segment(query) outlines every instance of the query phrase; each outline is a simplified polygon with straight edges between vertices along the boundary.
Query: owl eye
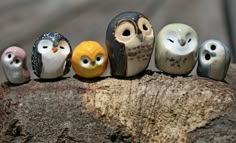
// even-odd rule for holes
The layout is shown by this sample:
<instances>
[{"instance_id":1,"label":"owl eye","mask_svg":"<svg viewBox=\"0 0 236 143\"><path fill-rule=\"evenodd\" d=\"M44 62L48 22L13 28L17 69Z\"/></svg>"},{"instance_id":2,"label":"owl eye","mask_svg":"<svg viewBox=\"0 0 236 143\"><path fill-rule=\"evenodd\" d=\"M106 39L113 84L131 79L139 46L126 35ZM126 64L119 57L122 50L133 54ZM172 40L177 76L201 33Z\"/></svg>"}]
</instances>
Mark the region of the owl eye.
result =
<instances>
[{"instance_id":1,"label":"owl eye","mask_svg":"<svg viewBox=\"0 0 236 143\"><path fill-rule=\"evenodd\" d=\"M148 19L147 19L143 17L142 17L140 18L139 18L138 22L138 26L140 30L141 30L143 34L148 35L153 35L154 32L153 31L152 26Z\"/></svg>"},{"instance_id":2,"label":"owl eye","mask_svg":"<svg viewBox=\"0 0 236 143\"><path fill-rule=\"evenodd\" d=\"M44 39L40 41L37 46L39 53L43 54L48 52L51 48L52 46L53 48L53 44L50 40L46 39Z\"/></svg>"},{"instance_id":3,"label":"owl eye","mask_svg":"<svg viewBox=\"0 0 236 143\"><path fill-rule=\"evenodd\" d=\"M121 21L123 22L119 23L115 30L115 36L116 40L123 43L129 41L135 34L135 28L132 22L130 21Z\"/></svg>"},{"instance_id":4,"label":"owl eye","mask_svg":"<svg viewBox=\"0 0 236 143\"><path fill-rule=\"evenodd\" d=\"M148 28L144 23L143 26L143 30L146 30L144 31L148 30Z\"/></svg>"},{"instance_id":5,"label":"owl eye","mask_svg":"<svg viewBox=\"0 0 236 143\"><path fill-rule=\"evenodd\" d=\"M10 53L9 52L7 56L10 60L12 58L12 54Z\"/></svg>"},{"instance_id":6,"label":"owl eye","mask_svg":"<svg viewBox=\"0 0 236 143\"><path fill-rule=\"evenodd\" d=\"M82 67L87 68L89 67L90 63L90 59L88 57L84 56L82 56L80 60L80 63Z\"/></svg>"},{"instance_id":7,"label":"owl eye","mask_svg":"<svg viewBox=\"0 0 236 143\"><path fill-rule=\"evenodd\" d=\"M101 57L97 57L96 60L97 61L99 62L101 59Z\"/></svg>"},{"instance_id":8,"label":"owl eye","mask_svg":"<svg viewBox=\"0 0 236 143\"><path fill-rule=\"evenodd\" d=\"M122 34L124 36L129 36L130 34L130 30L126 29Z\"/></svg>"},{"instance_id":9,"label":"owl eye","mask_svg":"<svg viewBox=\"0 0 236 143\"><path fill-rule=\"evenodd\" d=\"M173 43L175 42L171 39L166 39L172 43Z\"/></svg>"},{"instance_id":10,"label":"owl eye","mask_svg":"<svg viewBox=\"0 0 236 143\"><path fill-rule=\"evenodd\" d=\"M87 59L83 59L82 63L83 61L83 64L88 64L88 60Z\"/></svg>"},{"instance_id":11,"label":"owl eye","mask_svg":"<svg viewBox=\"0 0 236 143\"><path fill-rule=\"evenodd\" d=\"M216 45L211 45L210 47L213 52L216 48Z\"/></svg>"},{"instance_id":12,"label":"owl eye","mask_svg":"<svg viewBox=\"0 0 236 143\"><path fill-rule=\"evenodd\" d=\"M192 42L190 43L193 44L196 42L196 38L195 38L193 33L189 32L186 36L186 40L187 38L186 42L188 43Z\"/></svg>"},{"instance_id":13,"label":"owl eye","mask_svg":"<svg viewBox=\"0 0 236 143\"><path fill-rule=\"evenodd\" d=\"M59 48L57 49L60 49L61 53L61 54L68 55L70 52L70 46L67 41L63 40L59 42L58 46Z\"/></svg>"},{"instance_id":14,"label":"owl eye","mask_svg":"<svg viewBox=\"0 0 236 143\"><path fill-rule=\"evenodd\" d=\"M188 41L188 43L190 43L192 39L190 38Z\"/></svg>"},{"instance_id":15,"label":"owl eye","mask_svg":"<svg viewBox=\"0 0 236 143\"><path fill-rule=\"evenodd\" d=\"M208 53L205 54L205 59L208 60L210 60L211 59L211 55Z\"/></svg>"},{"instance_id":16,"label":"owl eye","mask_svg":"<svg viewBox=\"0 0 236 143\"><path fill-rule=\"evenodd\" d=\"M18 64L22 61L20 59L15 59L15 64Z\"/></svg>"},{"instance_id":17,"label":"owl eye","mask_svg":"<svg viewBox=\"0 0 236 143\"><path fill-rule=\"evenodd\" d=\"M100 54L99 53L96 57L96 62L99 66L100 65L103 63L104 59L102 55Z\"/></svg>"},{"instance_id":18,"label":"owl eye","mask_svg":"<svg viewBox=\"0 0 236 143\"><path fill-rule=\"evenodd\" d=\"M22 60L18 58L16 58L13 63L15 66L20 66L22 62Z\"/></svg>"}]
</instances>

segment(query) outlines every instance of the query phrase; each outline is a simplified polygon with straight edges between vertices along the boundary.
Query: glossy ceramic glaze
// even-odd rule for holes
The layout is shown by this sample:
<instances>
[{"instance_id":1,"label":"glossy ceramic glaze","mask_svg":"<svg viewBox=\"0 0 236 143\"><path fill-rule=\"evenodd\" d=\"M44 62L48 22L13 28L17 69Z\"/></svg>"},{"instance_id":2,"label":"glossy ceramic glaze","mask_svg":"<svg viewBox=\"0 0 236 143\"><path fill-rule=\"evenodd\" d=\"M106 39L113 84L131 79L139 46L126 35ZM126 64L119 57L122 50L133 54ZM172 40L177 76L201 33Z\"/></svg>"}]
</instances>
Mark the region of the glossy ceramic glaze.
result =
<instances>
[{"instance_id":1,"label":"glossy ceramic glaze","mask_svg":"<svg viewBox=\"0 0 236 143\"><path fill-rule=\"evenodd\" d=\"M32 67L34 71L34 72L39 78L46 79L53 79L58 78L64 75L69 72L71 64L70 62L70 58L72 51L70 44L66 37L58 33L54 32L47 32L39 37L35 42L33 46L32 55Z\"/></svg>"},{"instance_id":2,"label":"glossy ceramic glaze","mask_svg":"<svg viewBox=\"0 0 236 143\"><path fill-rule=\"evenodd\" d=\"M155 49L155 63L157 68L162 71L169 74L176 75L188 75L193 69L197 61L197 53L198 39L197 34L193 28L185 24L178 23L174 23L166 26L160 31L156 38Z\"/></svg>"},{"instance_id":3,"label":"glossy ceramic glaze","mask_svg":"<svg viewBox=\"0 0 236 143\"><path fill-rule=\"evenodd\" d=\"M197 72L199 76L207 77L216 80L220 80L220 81L224 80L225 77L227 73L229 66L231 57L231 53L229 49L226 45L221 42L217 40L212 39L206 41L200 46L199 51L198 63Z\"/></svg>"},{"instance_id":4,"label":"glossy ceramic glaze","mask_svg":"<svg viewBox=\"0 0 236 143\"><path fill-rule=\"evenodd\" d=\"M111 66L111 74L114 76L123 77L127 77L134 76L138 74L146 69L149 63L152 53L154 45L154 31L150 22L143 14L135 12L125 12L118 15L111 20L107 28L106 37L106 44L109 58Z\"/></svg>"},{"instance_id":5,"label":"glossy ceramic glaze","mask_svg":"<svg viewBox=\"0 0 236 143\"><path fill-rule=\"evenodd\" d=\"M82 42L74 48L74 49L71 60L73 69L78 76L85 78L92 78L97 77L104 73L104 70L105 72L107 66L108 60L107 54L103 47L97 42L95 41L84 41Z\"/></svg>"},{"instance_id":6,"label":"glossy ceramic glaze","mask_svg":"<svg viewBox=\"0 0 236 143\"><path fill-rule=\"evenodd\" d=\"M5 50L1 56L1 65L5 76L8 81L13 84L21 84L26 82L30 80L30 73L27 67L26 62L27 57L26 52L22 48L15 46L11 46Z\"/></svg>"}]
</instances>

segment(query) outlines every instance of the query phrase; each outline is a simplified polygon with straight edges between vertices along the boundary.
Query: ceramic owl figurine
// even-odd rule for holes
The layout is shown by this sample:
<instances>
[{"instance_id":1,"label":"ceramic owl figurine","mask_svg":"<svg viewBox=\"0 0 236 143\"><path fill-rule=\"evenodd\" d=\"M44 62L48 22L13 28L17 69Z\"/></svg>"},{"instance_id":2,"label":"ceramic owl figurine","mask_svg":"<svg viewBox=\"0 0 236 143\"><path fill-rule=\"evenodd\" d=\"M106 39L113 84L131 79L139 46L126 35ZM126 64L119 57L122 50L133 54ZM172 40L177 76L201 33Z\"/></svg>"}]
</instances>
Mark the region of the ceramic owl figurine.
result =
<instances>
[{"instance_id":1,"label":"ceramic owl figurine","mask_svg":"<svg viewBox=\"0 0 236 143\"><path fill-rule=\"evenodd\" d=\"M26 64L26 60L27 58L26 53L22 48L15 46L11 46L5 50L1 56L1 63L4 74L6 78L10 83L15 84L22 84L30 80L30 73L28 69Z\"/></svg>"},{"instance_id":2,"label":"ceramic owl figurine","mask_svg":"<svg viewBox=\"0 0 236 143\"><path fill-rule=\"evenodd\" d=\"M70 44L66 37L58 33L54 32L49 32L40 36L35 42L33 46L32 53L32 67L34 72L39 78L44 79L55 79L61 77L69 72L71 64L70 62L70 58L72 51Z\"/></svg>"},{"instance_id":3,"label":"ceramic owl figurine","mask_svg":"<svg viewBox=\"0 0 236 143\"><path fill-rule=\"evenodd\" d=\"M103 47L97 42L95 41L84 41L75 47L75 48L73 52L71 60L72 66L73 69L78 76L85 78L92 78L100 76L105 71L107 66L108 60L107 54Z\"/></svg>"},{"instance_id":4,"label":"ceramic owl figurine","mask_svg":"<svg viewBox=\"0 0 236 143\"><path fill-rule=\"evenodd\" d=\"M196 64L197 60L197 53L198 39L197 34L194 29L189 26L185 24L178 23L174 23L166 26L160 31L156 38L155 49L155 63L157 68L162 71L168 74L177 75L187 75L192 71Z\"/></svg>"},{"instance_id":5,"label":"ceramic owl figurine","mask_svg":"<svg viewBox=\"0 0 236 143\"><path fill-rule=\"evenodd\" d=\"M227 73L229 66L231 58L231 53L229 49L226 45L221 42L217 40L212 39L206 41L200 46L199 50L198 65L197 70L197 74L200 76L207 77L216 80L223 81Z\"/></svg>"},{"instance_id":6,"label":"ceramic owl figurine","mask_svg":"<svg viewBox=\"0 0 236 143\"><path fill-rule=\"evenodd\" d=\"M109 58L111 66L111 75L119 77L127 77L134 76L140 73L146 69L149 63L152 53L154 45L154 31L152 26L150 22L143 14L135 12L125 12L118 15L111 20L107 28L106 35L106 44Z\"/></svg>"}]
</instances>

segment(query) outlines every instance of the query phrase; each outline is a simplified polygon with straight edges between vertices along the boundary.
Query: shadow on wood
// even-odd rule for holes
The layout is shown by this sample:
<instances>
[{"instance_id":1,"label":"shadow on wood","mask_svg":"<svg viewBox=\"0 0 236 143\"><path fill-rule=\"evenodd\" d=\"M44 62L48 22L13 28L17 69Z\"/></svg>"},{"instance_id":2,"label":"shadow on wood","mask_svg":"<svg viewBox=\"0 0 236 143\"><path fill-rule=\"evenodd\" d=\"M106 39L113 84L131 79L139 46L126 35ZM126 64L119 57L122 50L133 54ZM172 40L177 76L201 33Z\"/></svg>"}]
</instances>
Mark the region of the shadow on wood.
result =
<instances>
[{"instance_id":1,"label":"shadow on wood","mask_svg":"<svg viewBox=\"0 0 236 143\"><path fill-rule=\"evenodd\" d=\"M65 141L72 142L142 142L184 142L207 141L219 142L235 141L236 132L235 91L229 84L195 76L187 77L172 77L161 74L156 73L152 74L146 74L137 79L127 80L112 78L107 78L90 83L81 81L73 78L52 82L40 82L32 81L21 86L9 87L1 87L0 90L0 122L0 139L6 142L24 142L28 141L35 142L61 142ZM223 135L227 133L227 138Z\"/></svg>"}]
</instances>

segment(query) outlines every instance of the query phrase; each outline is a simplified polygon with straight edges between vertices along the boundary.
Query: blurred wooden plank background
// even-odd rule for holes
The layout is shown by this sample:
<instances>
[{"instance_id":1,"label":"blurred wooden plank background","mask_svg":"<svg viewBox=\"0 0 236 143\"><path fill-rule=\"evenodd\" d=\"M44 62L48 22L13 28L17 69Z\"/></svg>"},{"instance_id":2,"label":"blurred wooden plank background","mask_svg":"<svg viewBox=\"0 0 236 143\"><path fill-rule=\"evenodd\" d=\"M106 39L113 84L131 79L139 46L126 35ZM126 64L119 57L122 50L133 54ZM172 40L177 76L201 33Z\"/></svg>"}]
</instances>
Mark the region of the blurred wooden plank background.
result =
<instances>
[{"instance_id":1,"label":"blurred wooden plank background","mask_svg":"<svg viewBox=\"0 0 236 143\"><path fill-rule=\"evenodd\" d=\"M200 43L209 38L214 38L222 41L229 46L229 39L226 24L224 8L222 0L144 0L146 1L140 0L131 1L123 0L115 1L105 0L101 1L91 0L42 0L38 1L26 0L9 0L5 1L0 1L0 53L5 48L11 45L20 45L27 51L28 57L28 66L31 70L31 50L35 39L43 33L49 31L56 31L66 36L70 41L73 47L84 40L98 40L105 48L105 34L107 26L111 19L116 15L122 12L130 10L140 12L146 15L152 23L156 33L164 26L169 23L180 22L191 25L199 34L199 41ZM157 70L154 65L153 59L152 58L149 68L153 70ZM1 82L5 80L2 75L2 71L0 71L0 80ZM68 76L74 75L72 70ZM109 68L105 74L105 75L109 74ZM32 77L35 78L35 77L32 73Z\"/></svg>"}]
</instances>

